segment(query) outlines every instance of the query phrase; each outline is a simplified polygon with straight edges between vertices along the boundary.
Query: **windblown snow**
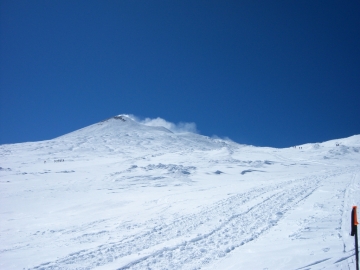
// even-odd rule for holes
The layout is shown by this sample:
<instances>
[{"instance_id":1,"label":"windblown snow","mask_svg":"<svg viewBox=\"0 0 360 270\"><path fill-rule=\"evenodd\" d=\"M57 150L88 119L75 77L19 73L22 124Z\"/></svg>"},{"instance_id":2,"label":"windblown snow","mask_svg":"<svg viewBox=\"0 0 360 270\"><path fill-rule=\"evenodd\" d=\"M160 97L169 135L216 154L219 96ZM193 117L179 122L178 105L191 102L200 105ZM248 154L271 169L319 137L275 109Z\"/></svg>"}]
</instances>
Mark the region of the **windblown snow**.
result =
<instances>
[{"instance_id":1,"label":"windblown snow","mask_svg":"<svg viewBox=\"0 0 360 270\"><path fill-rule=\"evenodd\" d=\"M281 149L249 146L192 133L175 133L163 127L149 126L135 121L127 115L120 115L51 140L0 146L0 269L221 269L355 269L354 237L350 236L350 213L353 205L360 205L360 136L356 135L348 138Z\"/></svg>"}]
</instances>

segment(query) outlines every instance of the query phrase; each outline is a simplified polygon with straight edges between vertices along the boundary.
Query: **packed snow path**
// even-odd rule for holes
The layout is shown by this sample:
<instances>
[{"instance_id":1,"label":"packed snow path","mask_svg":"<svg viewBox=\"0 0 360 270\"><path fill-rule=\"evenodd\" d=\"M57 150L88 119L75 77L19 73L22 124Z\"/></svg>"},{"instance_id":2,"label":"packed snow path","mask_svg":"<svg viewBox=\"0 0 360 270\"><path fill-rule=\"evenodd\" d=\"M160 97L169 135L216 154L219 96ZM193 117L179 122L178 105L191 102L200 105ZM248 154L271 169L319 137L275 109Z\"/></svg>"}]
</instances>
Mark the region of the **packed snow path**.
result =
<instances>
[{"instance_id":1,"label":"packed snow path","mask_svg":"<svg viewBox=\"0 0 360 270\"><path fill-rule=\"evenodd\" d=\"M199 269L224 256L236 248L256 239L276 225L285 215L300 203L305 200L327 180L343 174L348 174L355 168L346 168L337 171L329 172L324 175L291 180L261 188L255 188L247 192L232 196L207 207L198 213L192 215L180 217L169 224L154 225L150 230L129 236L117 242L99 246L98 248L80 251L55 261L46 263L32 269L90 269L116 261L117 269Z\"/></svg>"},{"instance_id":2,"label":"packed snow path","mask_svg":"<svg viewBox=\"0 0 360 270\"><path fill-rule=\"evenodd\" d=\"M212 269L354 269L353 239L349 234L350 225L349 216L352 205L360 205L360 135L318 144L307 144L297 148L278 149L247 146L193 134L174 134L163 128L141 126L125 117L126 121L108 120L50 141L0 146L0 211L0 269Z\"/></svg>"}]
</instances>

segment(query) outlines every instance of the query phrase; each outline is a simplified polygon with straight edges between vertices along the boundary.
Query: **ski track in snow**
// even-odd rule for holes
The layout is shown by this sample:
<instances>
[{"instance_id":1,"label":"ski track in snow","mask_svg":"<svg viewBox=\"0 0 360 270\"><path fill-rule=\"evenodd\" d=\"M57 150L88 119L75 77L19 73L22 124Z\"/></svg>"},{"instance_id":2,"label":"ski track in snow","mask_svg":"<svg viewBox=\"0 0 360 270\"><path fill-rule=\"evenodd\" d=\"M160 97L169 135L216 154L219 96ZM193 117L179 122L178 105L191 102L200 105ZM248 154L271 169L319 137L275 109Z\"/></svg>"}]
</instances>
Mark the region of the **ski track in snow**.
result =
<instances>
[{"instance_id":1,"label":"ski track in snow","mask_svg":"<svg viewBox=\"0 0 360 270\"><path fill-rule=\"evenodd\" d=\"M253 189L247 192L235 195L206 207L199 213L180 217L167 224L155 225L149 230L131 235L120 241L99 246L93 249L79 251L57 260L39 265L30 269L90 269L116 261L117 269L199 269L224 256L231 251L256 239L273 227L289 211L308 197L320 186L323 180L349 172L353 168L347 168L327 173L323 175L314 175L299 179L290 180L280 183Z\"/></svg>"}]
</instances>

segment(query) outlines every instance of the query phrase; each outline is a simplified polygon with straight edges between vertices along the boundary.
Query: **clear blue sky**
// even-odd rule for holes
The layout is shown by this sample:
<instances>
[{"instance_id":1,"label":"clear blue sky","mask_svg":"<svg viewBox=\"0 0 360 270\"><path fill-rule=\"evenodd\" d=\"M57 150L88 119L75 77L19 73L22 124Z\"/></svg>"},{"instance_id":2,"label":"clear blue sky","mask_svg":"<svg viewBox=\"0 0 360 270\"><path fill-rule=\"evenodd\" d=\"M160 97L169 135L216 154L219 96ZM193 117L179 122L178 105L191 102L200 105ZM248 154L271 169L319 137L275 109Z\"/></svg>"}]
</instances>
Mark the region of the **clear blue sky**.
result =
<instances>
[{"instance_id":1,"label":"clear blue sky","mask_svg":"<svg viewBox=\"0 0 360 270\"><path fill-rule=\"evenodd\" d=\"M160 117L172 122L195 122L201 135L228 137L237 142L262 146L284 147L309 142L316 142L360 134L360 1L281 0L265 1L250 0L246 1L148 0L81 1L71 0L38 0L34 1L0 0L1 7L0 110L0 144L44 140L56 137L118 114L127 113L142 117Z\"/></svg>"}]
</instances>

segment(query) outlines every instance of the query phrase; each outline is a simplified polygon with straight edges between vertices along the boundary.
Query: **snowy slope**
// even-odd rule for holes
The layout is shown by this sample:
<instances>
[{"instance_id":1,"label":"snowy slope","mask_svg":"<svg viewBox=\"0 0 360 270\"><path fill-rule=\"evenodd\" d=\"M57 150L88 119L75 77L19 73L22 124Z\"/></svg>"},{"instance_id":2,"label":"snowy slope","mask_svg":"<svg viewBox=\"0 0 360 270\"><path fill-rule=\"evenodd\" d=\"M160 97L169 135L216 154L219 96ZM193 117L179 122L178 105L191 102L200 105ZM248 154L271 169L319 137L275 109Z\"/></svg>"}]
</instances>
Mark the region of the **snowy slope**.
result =
<instances>
[{"instance_id":1,"label":"snowy slope","mask_svg":"<svg viewBox=\"0 0 360 270\"><path fill-rule=\"evenodd\" d=\"M248 146L191 133L174 133L163 127L154 127L141 124L126 115L121 115L73 132L52 140L0 146L0 216L0 269L354 269L354 256L353 237L349 236L351 205L360 205L360 135L352 137L282 149Z\"/></svg>"}]
</instances>

